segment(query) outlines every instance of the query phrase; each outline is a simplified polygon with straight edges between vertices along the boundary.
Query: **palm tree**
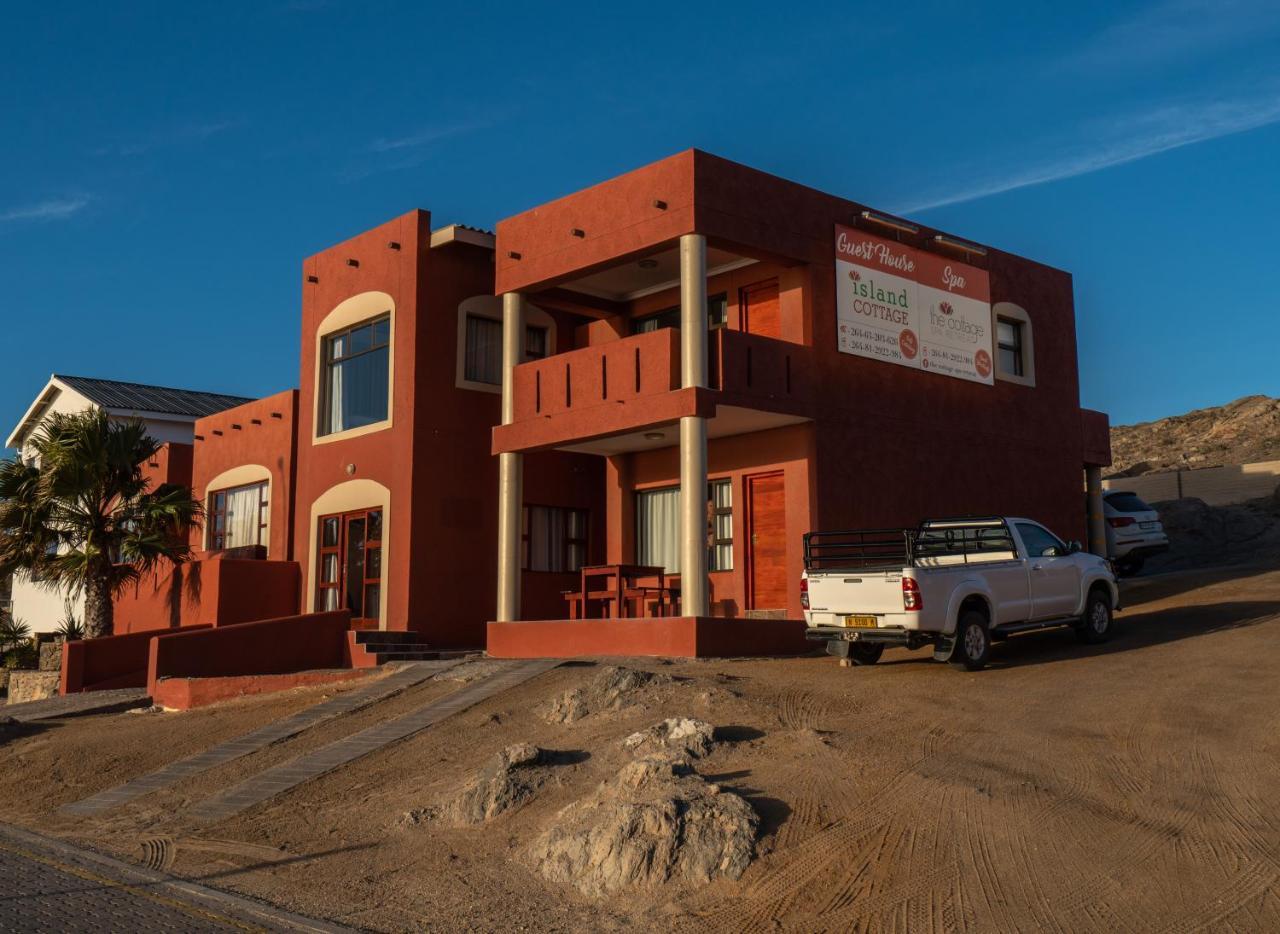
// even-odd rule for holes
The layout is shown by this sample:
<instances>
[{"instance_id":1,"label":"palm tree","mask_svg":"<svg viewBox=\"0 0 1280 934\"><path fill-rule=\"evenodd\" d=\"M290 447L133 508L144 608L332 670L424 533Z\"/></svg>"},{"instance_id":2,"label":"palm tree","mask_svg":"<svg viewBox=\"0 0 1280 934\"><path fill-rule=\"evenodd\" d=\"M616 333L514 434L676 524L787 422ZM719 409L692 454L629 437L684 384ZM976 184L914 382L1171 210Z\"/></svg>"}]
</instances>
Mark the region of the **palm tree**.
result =
<instances>
[{"instance_id":1,"label":"palm tree","mask_svg":"<svg viewBox=\"0 0 1280 934\"><path fill-rule=\"evenodd\" d=\"M165 484L153 490L141 467L161 448L140 421L116 422L99 409L73 414L51 414L30 441L34 465L17 459L0 461L0 575L21 569L47 587L85 595L84 628L89 639L112 634L114 597L165 561L180 563L190 555L185 540L186 527L200 520L202 510L188 488Z\"/></svg>"}]
</instances>

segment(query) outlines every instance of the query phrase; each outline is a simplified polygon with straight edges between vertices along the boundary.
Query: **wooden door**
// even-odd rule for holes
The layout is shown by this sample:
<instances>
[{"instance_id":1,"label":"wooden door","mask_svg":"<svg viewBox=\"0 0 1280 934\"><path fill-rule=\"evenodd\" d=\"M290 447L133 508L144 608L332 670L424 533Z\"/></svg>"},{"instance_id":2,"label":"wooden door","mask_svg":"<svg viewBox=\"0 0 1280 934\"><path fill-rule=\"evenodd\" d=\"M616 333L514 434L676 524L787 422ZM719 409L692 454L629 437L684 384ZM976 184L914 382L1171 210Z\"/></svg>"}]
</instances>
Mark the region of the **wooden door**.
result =
<instances>
[{"instance_id":1,"label":"wooden door","mask_svg":"<svg viewBox=\"0 0 1280 934\"><path fill-rule=\"evenodd\" d=\"M782 609L787 607L785 496L784 476L781 472L746 476L745 481L747 500L747 542L748 608L761 610Z\"/></svg>"},{"instance_id":2,"label":"wooden door","mask_svg":"<svg viewBox=\"0 0 1280 934\"><path fill-rule=\"evenodd\" d=\"M775 278L743 287L740 291L741 329L750 333L781 340L782 331L778 280Z\"/></svg>"},{"instance_id":3,"label":"wooden door","mask_svg":"<svg viewBox=\"0 0 1280 934\"><path fill-rule=\"evenodd\" d=\"M354 512L322 517L320 521L320 540L318 554L316 609L321 611L345 608L351 611L353 628L376 628L380 616L382 559L381 510L363 510Z\"/></svg>"}]
</instances>

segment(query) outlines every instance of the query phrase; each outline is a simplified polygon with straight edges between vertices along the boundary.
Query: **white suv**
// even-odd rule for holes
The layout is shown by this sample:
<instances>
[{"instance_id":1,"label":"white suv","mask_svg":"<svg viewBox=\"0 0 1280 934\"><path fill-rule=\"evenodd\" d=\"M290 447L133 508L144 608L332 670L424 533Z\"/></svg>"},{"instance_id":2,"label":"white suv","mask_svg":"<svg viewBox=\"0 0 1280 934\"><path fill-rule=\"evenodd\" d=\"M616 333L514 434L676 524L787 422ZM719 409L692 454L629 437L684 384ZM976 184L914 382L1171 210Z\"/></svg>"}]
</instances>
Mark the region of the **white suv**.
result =
<instances>
[{"instance_id":1,"label":"white suv","mask_svg":"<svg viewBox=\"0 0 1280 934\"><path fill-rule=\"evenodd\" d=\"M1134 575L1140 572L1146 558L1169 550L1169 541L1157 512L1131 491L1109 490L1104 493L1103 500L1108 554L1115 562L1119 574Z\"/></svg>"}]
</instances>

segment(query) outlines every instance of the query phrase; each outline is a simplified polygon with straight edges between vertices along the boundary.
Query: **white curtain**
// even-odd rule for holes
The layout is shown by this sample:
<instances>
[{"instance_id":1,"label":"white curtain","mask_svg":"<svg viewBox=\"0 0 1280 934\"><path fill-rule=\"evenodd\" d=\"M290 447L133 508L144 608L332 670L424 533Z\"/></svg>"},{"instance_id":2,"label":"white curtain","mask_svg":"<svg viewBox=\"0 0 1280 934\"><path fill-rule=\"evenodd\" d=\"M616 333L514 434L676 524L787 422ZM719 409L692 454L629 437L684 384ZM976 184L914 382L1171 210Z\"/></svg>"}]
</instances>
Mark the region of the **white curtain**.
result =
<instances>
[{"instance_id":1,"label":"white curtain","mask_svg":"<svg viewBox=\"0 0 1280 934\"><path fill-rule=\"evenodd\" d=\"M254 485L227 491L225 539L225 548L232 548L260 544L259 537L261 520L259 507L262 486Z\"/></svg>"},{"instance_id":2,"label":"white curtain","mask_svg":"<svg viewBox=\"0 0 1280 934\"><path fill-rule=\"evenodd\" d=\"M327 433L336 433L342 431L344 427L343 420L343 372L341 366L330 364L329 369L328 404L329 407Z\"/></svg>"},{"instance_id":3,"label":"white curtain","mask_svg":"<svg viewBox=\"0 0 1280 934\"><path fill-rule=\"evenodd\" d=\"M567 510L555 507L529 506L528 511L529 571L565 572Z\"/></svg>"},{"instance_id":4,"label":"white curtain","mask_svg":"<svg viewBox=\"0 0 1280 934\"><path fill-rule=\"evenodd\" d=\"M642 565L664 567L668 573L678 573L680 569L679 517L680 507L680 491L678 487L667 489L641 492L637 494L637 562Z\"/></svg>"}]
</instances>

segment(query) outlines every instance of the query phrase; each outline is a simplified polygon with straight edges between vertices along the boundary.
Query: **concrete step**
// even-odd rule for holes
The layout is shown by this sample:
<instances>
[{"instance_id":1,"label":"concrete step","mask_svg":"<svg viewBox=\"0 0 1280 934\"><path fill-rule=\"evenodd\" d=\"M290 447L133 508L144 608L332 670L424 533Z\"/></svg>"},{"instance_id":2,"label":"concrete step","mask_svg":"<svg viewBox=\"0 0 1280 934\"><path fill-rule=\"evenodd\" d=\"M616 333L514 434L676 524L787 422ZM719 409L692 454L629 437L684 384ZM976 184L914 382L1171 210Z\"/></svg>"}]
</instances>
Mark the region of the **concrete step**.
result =
<instances>
[{"instance_id":1,"label":"concrete step","mask_svg":"<svg viewBox=\"0 0 1280 934\"><path fill-rule=\"evenodd\" d=\"M362 630L355 630L354 634L356 643L360 645L390 644L426 644L426 640L422 639L416 632L408 631Z\"/></svg>"},{"instance_id":2,"label":"concrete step","mask_svg":"<svg viewBox=\"0 0 1280 934\"><path fill-rule=\"evenodd\" d=\"M373 653L379 665L393 661L407 661L436 660L441 658L441 653L430 651L384 651L380 649Z\"/></svg>"}]
</instances>

